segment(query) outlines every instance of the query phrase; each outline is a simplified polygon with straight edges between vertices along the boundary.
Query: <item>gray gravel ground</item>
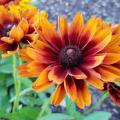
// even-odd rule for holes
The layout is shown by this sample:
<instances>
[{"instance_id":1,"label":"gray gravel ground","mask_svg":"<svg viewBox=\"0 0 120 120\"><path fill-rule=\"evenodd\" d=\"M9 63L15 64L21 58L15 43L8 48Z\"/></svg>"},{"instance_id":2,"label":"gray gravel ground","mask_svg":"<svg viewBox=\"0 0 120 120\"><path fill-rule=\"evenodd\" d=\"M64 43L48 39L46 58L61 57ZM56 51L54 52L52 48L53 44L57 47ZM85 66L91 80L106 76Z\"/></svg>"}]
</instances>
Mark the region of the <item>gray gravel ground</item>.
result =
<instances>
[{"instance_id":1,"label":"gray gravel ground","mask_svg":"<svg viewBox=\"0 0 120 120\"><path fill-rule=\"evenodd\" d=\"M94 15L102 18L107 21L109 21L113 23L120 23L120 0L37 0L40 1L40 5L41 5L40 9L42 10L46 10L49 14L49 16L50 20L54 20L56 21L58 16L60 15L64 15L66 16L68 21L70 22L73 18L76 12L80 11L84 15L86 20L91 16ZM112 117L111 120L120 120L120 107L118 107L114 104L112 102L110 99L111 98L109 98L105 100L102 105L97 108L96 110L109 111L112 113ZM100 96L101 95L100 92L96 92L96 90L92 90L94 98L93 99L93 104L96 103Z\"/></svg>"},{"instance_id":2,"label":"gray gravel ground","mask_svg":"<svg viewBox=\"0 0 120 120\"><path fill-rule=\"evenodd\" d=\"M85 15L86 20L87 19L91 16L94 15L102 18L109 21L109 20L115 23L120 23L120 0L40 0L41 4L41 9L43 10L47 10L49 14L50 18L50 19L55 20L57 20L57 16L59 15L63 15L67 16L68 21L71 21L76 12L80 11L81 13L82 11L83 15Z\"/></svg>"}]
</instances>

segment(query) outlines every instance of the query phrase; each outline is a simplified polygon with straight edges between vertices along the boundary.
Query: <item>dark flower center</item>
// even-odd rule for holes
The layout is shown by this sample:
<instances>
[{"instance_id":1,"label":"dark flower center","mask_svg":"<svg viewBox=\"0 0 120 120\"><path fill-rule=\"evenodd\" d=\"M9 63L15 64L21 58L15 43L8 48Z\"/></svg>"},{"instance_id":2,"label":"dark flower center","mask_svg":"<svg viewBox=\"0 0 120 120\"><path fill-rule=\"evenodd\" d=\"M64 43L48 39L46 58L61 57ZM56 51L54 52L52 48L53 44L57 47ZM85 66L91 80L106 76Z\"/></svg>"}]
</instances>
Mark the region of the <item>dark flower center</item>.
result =
<instances>
[{"instance_id":1,"label":"dark flower center","mask_svg":"<svg viewBox=\"0 0 120 120\"><path fill-rule=\"evenodd\" d=\"M79 65L81 61L82 55L80 50L79 47L78 47L74 45L69 45L67 46L61 50L59 56L59 60L60 64L67 68L69 68L74 67Z\"/></svg>"},{"instance_id":2,"label":"dark flower center","mask_svg":"<svg viewBox=\"0 0 120 120\"><path fill-rule=\"evenodd\" d=\"M4 26L2 34L3 36L8 37L9 36L8 32L11 30L14 25L15 24L8 24Z\"/></svg>"}]
</instances>

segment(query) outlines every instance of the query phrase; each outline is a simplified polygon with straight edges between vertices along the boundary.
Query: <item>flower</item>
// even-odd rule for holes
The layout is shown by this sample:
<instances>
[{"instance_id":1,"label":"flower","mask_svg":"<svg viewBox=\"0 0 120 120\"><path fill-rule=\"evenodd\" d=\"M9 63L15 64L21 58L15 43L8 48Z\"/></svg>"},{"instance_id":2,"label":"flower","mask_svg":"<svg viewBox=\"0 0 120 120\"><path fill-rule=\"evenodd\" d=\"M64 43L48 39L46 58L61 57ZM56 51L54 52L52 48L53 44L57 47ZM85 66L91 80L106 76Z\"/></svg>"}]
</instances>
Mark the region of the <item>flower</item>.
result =
<instances>
[{"instance_id":1,"label":"flower","mask_svg":"<svg viewBox=\"0 0 120 120\"><path fill-rule=\"evenodd\" d=\"M108 82L110 83L105 83L104 86L104 90L108 91L112 100L115 104L120 106L120 86L118 86L114 83L112 83Z\"/></svg>"},{"instance_id":2,"label":"flower","mask_svg":"<svg viewBox=\"0 0 120 120\"><path fill-rule=\"evenodd\" d=\"M40 33L40 40L33 44L29 47L21 50L21 55L20 53L21 58L28 62L18 68L21 76L26 77L38 77L36 81L32 83L32 88L37 91L40 92L47 89L53 85L56 85L56 88L53 94L52 99L52 104L59 105L64 98L67 93L72 100L76 103L78 107L83 108L91 104L91 95L86 83L90 84L98 89L104 89L104 82L110 82L115 80L120 77L120 69L112 65L120 60L120 53L113 53L113 51L107 51L108 46L112 39L112 32L109 26L104 27L100 26L103 25L99 18L94 17L94 16L90 18L86 24L84 24L83 16L79 13L77 13L74 18L71 26L69 26L64 16L58 18L58 32L56 32L56 29L49 23L47 19L41 21L40 26L39 35Z\"/></svg>"},{"instance_id":3,"label":"flower","mask_svg":"<svg viewBox=\"0 0 120 120\"><path fill-rule=\"evenodd\" d=\"M24 12L17 9L13 10L14 9L10 9L10 11L6 8L2 6L0 6L0 18L1 16L0 23L0 51L4 51L3 57L5 57L14 53L17 49L21 47L21 43L24 44L28 44L30 42L35 42L33 41L37 40L38 35L36 31L36 29L34 25L36 20L40 18L35 16L37 15L41 15L42 16L40 12L39 14L36 8L32 8L24 10ZM43 16L45 16L44 14Z\"/></svg>"}]
</instances>

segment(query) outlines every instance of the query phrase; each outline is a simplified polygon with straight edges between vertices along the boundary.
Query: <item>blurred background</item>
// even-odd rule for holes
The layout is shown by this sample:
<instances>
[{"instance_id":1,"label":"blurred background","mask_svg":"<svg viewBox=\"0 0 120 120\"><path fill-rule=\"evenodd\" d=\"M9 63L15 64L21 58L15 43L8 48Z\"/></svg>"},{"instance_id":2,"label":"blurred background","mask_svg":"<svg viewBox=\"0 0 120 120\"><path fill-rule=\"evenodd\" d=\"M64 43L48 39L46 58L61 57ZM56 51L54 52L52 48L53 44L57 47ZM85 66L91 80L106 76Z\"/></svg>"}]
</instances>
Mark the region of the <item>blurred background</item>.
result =
<instances>
[{"instance_id":1,"label":"blurred background","mask_svg":"<svg viewBox=\"0 0 120 120\"><path fill-rule=\"evenodd\" d=\"M71 22L76 12L80 11L84 16L86 20L92 16L94 15L98 17L103 18L105 21L115 23L113 24L120 23L120 0L32 0L31 4L35 5L36 6L41 10L39 11L45 11L49 13L49 20L52 21L57 21L57 17L61 15L65 15L66 16L68 21ZM0 59L0 115L1 117L2 113L9 112L7 113L11 112L12 105L15 98L14 87L12 76L12 57L11 57L4 59L5 60ZM46 102L49 96L50 96L54 89L54 87L49 90L46 91L41 93L35 93L35 92L31 90L31 87L32 79L23 78L22 81L22 87L20 95L21 96L19 109L26 106L34 106L40 110L42 105ZM93 110L96 111L103 111L110 112L113 116L109 119L111 120L120 120L120 107L116 106L111 100L110 98L106 98L102 104L95 109ZM98 99L101 97L102 93L101 91L96 91L95 89L91 88L91 92L93 93L93 101L92 105L88 108L84 109L87 110L96 103L97 103ZM48 111L46 111L46 113L50 113L51 109L53 113L64 113L65 111L64 104L61 106L56 107L51 105ZM84 110L82 110L76 107L76 110L80 112L80 113L84 113ZM35 109L34 108L34 115L35 117L37 113ZM15 120L27 120L25 119L12 119ZM4 119L0 118L0 120L7 120L9 119ZM24 113L24 110L21 114L22 117ZM87 119L90 120L97 120L95 119ZM102 120L102 117L98 119ZM28 120L32 120L34 119L30 119Z\"/></svg>"}]
</instances>

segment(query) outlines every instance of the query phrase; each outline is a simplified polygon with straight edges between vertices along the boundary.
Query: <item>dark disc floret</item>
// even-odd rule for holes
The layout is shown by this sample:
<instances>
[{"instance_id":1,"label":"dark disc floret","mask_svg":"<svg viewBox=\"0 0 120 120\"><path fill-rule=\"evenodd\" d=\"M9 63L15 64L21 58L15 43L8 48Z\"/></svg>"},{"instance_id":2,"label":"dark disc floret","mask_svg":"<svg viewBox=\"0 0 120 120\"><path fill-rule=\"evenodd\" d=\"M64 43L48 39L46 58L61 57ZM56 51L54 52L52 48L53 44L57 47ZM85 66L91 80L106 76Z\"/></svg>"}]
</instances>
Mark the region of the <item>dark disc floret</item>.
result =
<instances>
[{"instance_id":1,"label":"dark disc floret","mask_svg":"<svg viewBox=\"0 0 120 120\"><path fill-rule=\"evenodd\" d=\"M60 64L67 68L71 68L79 65L81 61L82 57L81 51L80 48L74 45L69 45L65 47L60 51L59 58L59 60Z\"/></svg>"},{"instance_id":2,"label":"dark disc floret","mask_svg":"<svg viewBox=\"0 0 120 120\"><path fill-rule=\"evenodd\" d=\"M9 37L8 32L10 32L10 31L14 25L15 24L8 24L4 26L2 34L3 36L8 37L8 35Z\"/></svg>"}]
</instances>

